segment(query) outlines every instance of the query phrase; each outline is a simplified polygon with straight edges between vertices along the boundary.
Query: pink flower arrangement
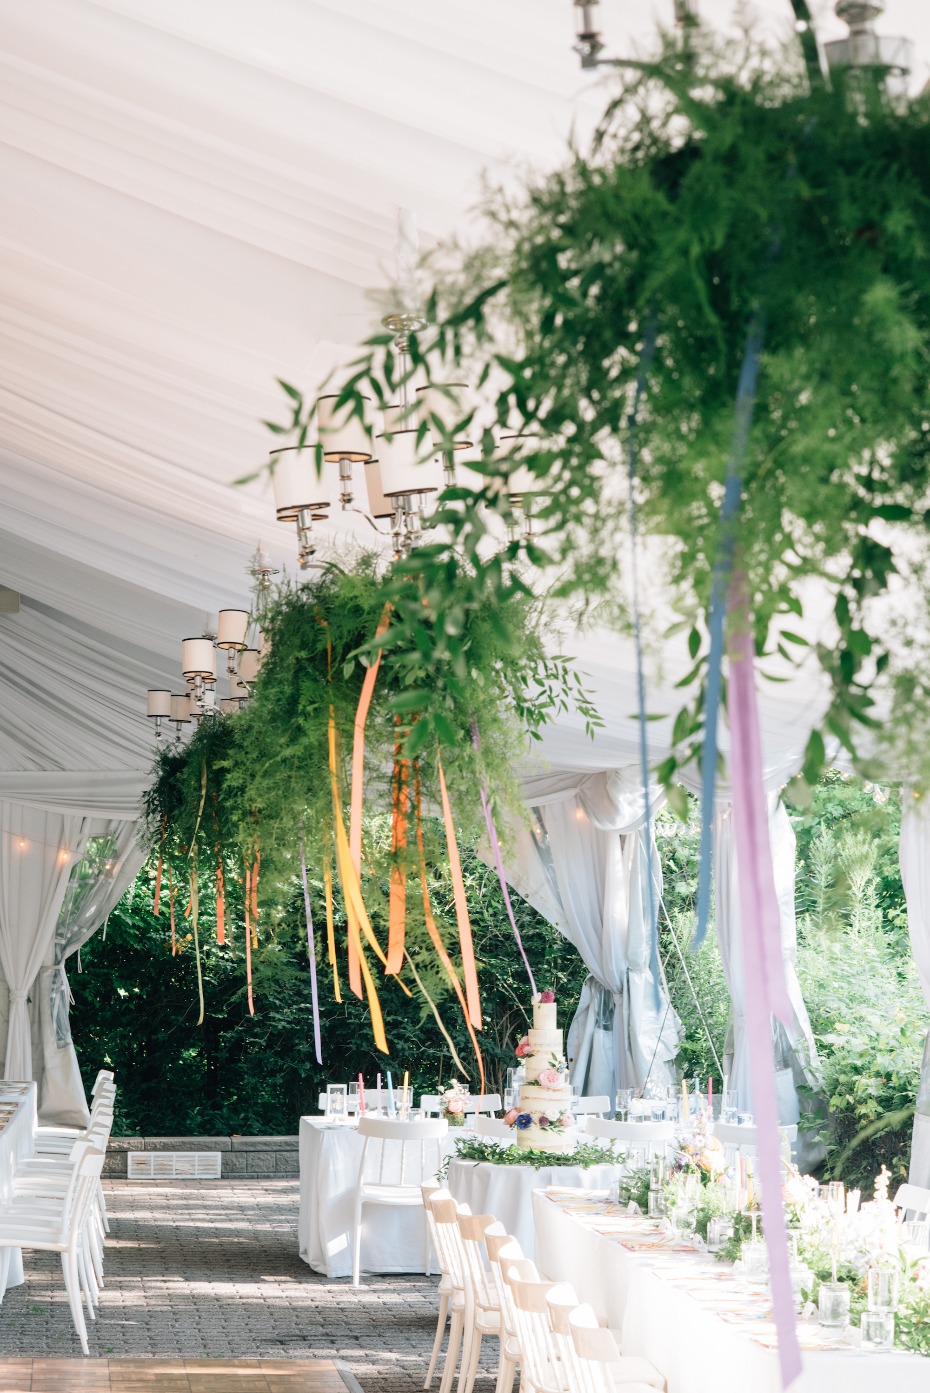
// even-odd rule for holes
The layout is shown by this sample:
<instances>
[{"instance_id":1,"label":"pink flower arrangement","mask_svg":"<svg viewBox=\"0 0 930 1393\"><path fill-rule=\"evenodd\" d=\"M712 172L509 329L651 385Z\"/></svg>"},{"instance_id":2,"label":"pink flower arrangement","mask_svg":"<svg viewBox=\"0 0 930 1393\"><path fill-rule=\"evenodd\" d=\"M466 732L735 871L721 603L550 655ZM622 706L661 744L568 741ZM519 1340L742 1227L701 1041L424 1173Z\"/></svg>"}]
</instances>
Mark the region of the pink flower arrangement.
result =
<instances>
[{"instance_id":1,"label":"pink flower arrangement","mask_svg":"<svg viewBox=\"0 0 930 1393\"><path fill-rule=\"evenodd\" d=\"M518 1058L524 1058L532 1053L527 1036L524 1036L517 1044L515 1053Z\"/></svg>"},{"instance_id":2,"label":"pink flower arrangement","mask_svg":"<svg viewBox=\"0 0 930 1393\"><path fill-rule=\"evenodd\" d=\"M541 1071L538 1077L538 1083L545 1088L556 1088L560 1086L561 1082L561 1075L556 1069L549 1068Z\"/></svg>"},{"instance_id":3,"label":"pink flower arrangement","mask_svg":"<svg viewBox=\"0 0 930 1393\"><path fill-rule=\"evenodd\" d=\"M445 1111L450 1114L457 1115L464 1113L465 1109L465 1103L461 1098L453 1096L449 1098L445 1106Z\"/></svg>"},{"instance_id":4,"label":"pink flower arrangement","mask_svg":"<svg viewBox=\"0 0 930 1393\"><path fill-rule=\"evenodd\" d=\"M575 1120L573 1115L569 1112L564 1112L559 1120L560 1125L564 1128L568 1128L575 1125Z\"/></svg>"},{"instance_id":5,"label":"pink flower arrangement","mask_svg":"<svg viewBox=\"0 0 930 1393\"><path fill-rule=\"evenodd\" d=\"M505 1113L502 1120L508 1126L512 1126L519 1114L519 1108L513 1107Z\"/></svg>"},{"instance_id":6,"label":"pink flower arrangement","mask_svg":"<svg viewBox=\"0 0 930 1393\"><path fill-rule=\"evenodd\" d=\"M541 1004L552 1004L555 1000L554 990L548 989L541 992L539 996L539 1000Z\"/></svg>"}]
</instances>

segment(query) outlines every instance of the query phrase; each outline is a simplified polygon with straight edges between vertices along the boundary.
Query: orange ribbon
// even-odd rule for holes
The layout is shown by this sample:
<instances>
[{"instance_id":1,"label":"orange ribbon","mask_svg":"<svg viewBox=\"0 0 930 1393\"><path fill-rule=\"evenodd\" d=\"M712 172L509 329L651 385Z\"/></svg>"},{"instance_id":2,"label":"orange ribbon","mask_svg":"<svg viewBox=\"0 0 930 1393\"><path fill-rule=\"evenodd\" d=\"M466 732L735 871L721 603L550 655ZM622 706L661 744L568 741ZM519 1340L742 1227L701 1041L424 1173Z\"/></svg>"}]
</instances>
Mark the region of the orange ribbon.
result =
<instances>
[{"instance_id":1,"label":"orange ribbon","mask_svg":"<svg viewBox=\"0 0 930 1393\"><path fill-rule=\"evenodd\" d=\"M224 945L226 941L225 928L225 883L222 859L219 846L217 849L218 858L216 876L216 935L218 945Z\"/></svg>"},{"instance_id":2,"label":"orange ribbon","mask_svg":"<svg viewBox=\"0 0 930 1393\"><path fill-rule=\"evenodd\" d=\"M354 724L349 833L350 857L361 885L362 815L364 783L365 730L382 654L380 647L365 673ZM362 987L360 963L355 947L356 934L350 930L348 937L348 969L350 990L361 999ZM386 604L376 631L376 638L380 638L388 628L391 606ZM355 911L346 905L347 919L351 923Z\"/></svg>"},{"instance_id":3,"label":"orange ribbon","mask_svg":"<svg viewBox=\"0 0 930 1393\"><path fill-rule=\"evenodd\" d=\"M341 1003L342 999L338 971L335 940L333 904L333 892L331 862L328 851L324 858L324 865L323 869L327 934L327 955L333 971L334 987L335 1002Z\"/></svg>"},{"instance_id":4,"label":"orange ribbon","mask_svg":"<svg viewBox=\"0 0 930 1393\"><path fill-rule=\"evenodd\" d=\"M176 925L175 914L175 893L173 883L173 877L170 863L168 868L169 888L169 908L170 920L171 948L172 956L177 955Z\"/></svg>"},{"instance_id":5,"label":"orange ribbon","mask_svg":"<svg viewBox=\"0 0 930 1393\"><path fill-rule=\"evenodd\" d=\"M440 757L438 765L441 799L452 881L463 971L468 1007L468 1020L477 1030L482 1028L481 1008L472 934L452 815Z\"/></svg>"},{"instance_id":6,"label":"orange ribbon","mask_svg":"<svg viewBox=\"0 0 930 1393\"><path fill-rule=\"evenodd\" d=\"M460 1004L479 1068L481 1096L485 1091L485 1075L483 1058L470 1017L466 999L453 964L440 935L432 913L428 888L422 822L422 800L418 765L414 764L414 788L416 839L419 857L419 867L425 922L430 937Z\"/></svg>"},{"instance_id":7,"label":"orange ribbon","mask_svg":"<svg viewBox=\"0 0 930 1393\"><path fill-rule=\"evenodd\" d=\"M252 870L251 881L252 940L252 946L257 949L258 945L258 923L259 917L258 894L259 869L260 865L260 853L258 843L256 838L255 847L255 858Z\"/></svg>"},{"instance_id":8,"label":"orange ribbon","mask_svg":"<svg viewBox=\"0 0 930 1393\"><path fill-rule=\"evenodd\" d=\"M253 1017L255 1013L253 996L251 951L252 931L250 920L250 908L252 896L252 872L246 862L245 869L244 904L247 998L249 1013Z\"/></svg>"},{"instance_id":9,"label":"orange ribbon","mask_svg":"<svg viewBox=\"0 0 930 1393\"><path fill-rule=\"evenodd\" d=\"M389 899L389 933L386 972L395 975L400 971L404 958L407 878L406 862L409 762L400 758L401 743L395 745L395 760L392 784L392 860Z\"/></svg>"}]
</instances>

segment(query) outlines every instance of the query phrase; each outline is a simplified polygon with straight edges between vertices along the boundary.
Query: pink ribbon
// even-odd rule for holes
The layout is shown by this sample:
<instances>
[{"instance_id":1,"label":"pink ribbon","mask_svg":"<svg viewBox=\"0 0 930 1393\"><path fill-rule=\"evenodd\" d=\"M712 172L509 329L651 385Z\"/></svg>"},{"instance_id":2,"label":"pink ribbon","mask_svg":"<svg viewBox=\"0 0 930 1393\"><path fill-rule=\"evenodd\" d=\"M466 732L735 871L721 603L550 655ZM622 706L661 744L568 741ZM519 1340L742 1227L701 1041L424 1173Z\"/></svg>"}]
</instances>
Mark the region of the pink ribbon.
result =
<instances>
[{"instance_id":1,"label":"pink ribbon","mask_svg":"<svg viewBox=\"0 0 930 1393\"><path fill-rule=\"evenodd\" d=\"M730 593L728 710L731 735L732 808L738 873L747 1038L749 1046L762 1200L762 1210L783 1387L787 1388L802 1372L789 1267L788 1236L783 1204L778 1110L771 1019L773 1013L790 1028L793 1016L784 973L780 919L769 836L767 802L763 782L763 764L755 682L753 635L744 575L735 573Z\"/></svg>"}]
</instances>

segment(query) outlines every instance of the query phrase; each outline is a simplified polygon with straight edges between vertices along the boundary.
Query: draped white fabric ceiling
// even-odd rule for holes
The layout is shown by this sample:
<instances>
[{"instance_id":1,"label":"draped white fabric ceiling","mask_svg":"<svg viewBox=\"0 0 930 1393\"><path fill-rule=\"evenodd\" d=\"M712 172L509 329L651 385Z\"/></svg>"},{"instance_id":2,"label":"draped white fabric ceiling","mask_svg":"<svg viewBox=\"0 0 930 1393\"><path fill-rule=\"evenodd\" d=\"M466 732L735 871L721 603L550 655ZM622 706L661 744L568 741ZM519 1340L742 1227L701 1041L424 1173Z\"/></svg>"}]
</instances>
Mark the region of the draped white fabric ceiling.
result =
<instances>
[{"instance_id":1,"label":"draped white fabric ceiling","mask_svg":"<svg viewBox=\"0 0 930 1393\"><path fill-rule=\"evenodd\" d=\"M21 613L0 615L0 794L26 796L29 771L58 771L123 770L113 814L150 761L151 735L142 714L146 686L178 685L178 642L220 606L246 601L244 566L261 536L279 563L293 564L290 534L276 525L262 486L228 486L264 459L268 438L257 420L278 411L277 373L310 387L372 322L366 291L389 279L397 205L416 211L424 244L462 230L485 168L500 176L517 164L546 168L560 160L569 131L587 129L604 100L599 78L581 75L572 52L569 0L82 0L0 0L0 169L5 207L0 232L0 582L23 594ZM569 718L553 734L546 751L556 766L592 771L635 760L634 703L628 644L585 641L579 648L609 725L594 745ZM812 695L802 683L766 693L764 719L769 760L780 766L795 747L795 720ZM657 16L668 22L672 0L632 6L606 2L605 22L614 50L630 52ZM918 0L899 0L885 26L918 38L925 73L929 23ZM765 0L763 14L784 24L788 0ZM701 0L705 15L730 15L730 0ZM659 693L654 708L673 709Z\"/></svg>"}]
</instances>

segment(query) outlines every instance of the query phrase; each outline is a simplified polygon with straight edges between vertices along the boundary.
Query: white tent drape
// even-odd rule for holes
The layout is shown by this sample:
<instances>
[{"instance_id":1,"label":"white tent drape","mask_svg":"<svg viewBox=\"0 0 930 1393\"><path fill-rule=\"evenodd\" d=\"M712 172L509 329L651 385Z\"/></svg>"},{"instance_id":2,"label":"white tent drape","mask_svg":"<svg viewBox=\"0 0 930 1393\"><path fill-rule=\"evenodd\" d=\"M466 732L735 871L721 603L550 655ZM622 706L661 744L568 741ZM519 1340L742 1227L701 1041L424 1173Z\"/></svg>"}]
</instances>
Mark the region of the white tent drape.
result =
<instances>
[{"instance_id":1,"label":"white tent drape","mask_svg":"<svg viewBox=\"0 0 930 1393\"><path fill-rule=\"evenodd\" d=\"M900 841L900 866L906 901L910 943L925 997L930 1005L930 809L925 798L917 799L905 794ZM909 1179L914 1184L930 1187L930 1031L928 1033L923 1056L920 1087L917 1100L913 1129Z\"/></svg>"},{"instance_id":2,"label":"white tent drape","mask_svg":"<svg viewBox=\"0 0 930 1393\"><path fill-rule=\"evenodd\" d=\"M69 1014L70 993L65 964L103 924L136 875L145 858L134 822L95 822L84 856L72 871L50 950L37 980L35 996L42 1053L41 1068L36 1060L36 1073L40 1075L40 1115L42 1122L76 1126L87 1125L89 1113L77 1058L71 1036Z\"/></svg>"},{"instance_id":3,"label":"white tent drape","mask_svg":"<svg viewBox=\"0 0 930 1393\"><path fill-rule=\"evenodd\" d=\"M794 1011L790 1031L774 1022L773 1031L781 1123L788 1125L800 1122L802 1109L797 1086L818 1087L818 1059L816 1047L796 968L797 942L795 901L796 839L787 811L777 794L769 794L769 835L779 904L783 954L788 993ZM748 1043L746 1034L742 939L734 832L730 808L718 813L714 825L715 922L722 963L732 1004L724 1060L730 1093L737 1096L740 1109L752 1111L753 1103ZM798 1160L807 1168L823 1157L823 1146L802 1130L797 1141Z\"/></svg>"},{"instance_id":4,"label":"white tent drape","mask_svg":"<svg viewBox=\"0 0 930 1393\"><path fill-rule=\"evenodd\" d=\"M57 921L75 859L82 855L91 824L88 819L43 811L0 800L0 965L9 990L9 1016L3 1076L14 1079L33 1078L32 1045L28 998L41 966L52 946Z\"/></svg>"}]
</instances>

